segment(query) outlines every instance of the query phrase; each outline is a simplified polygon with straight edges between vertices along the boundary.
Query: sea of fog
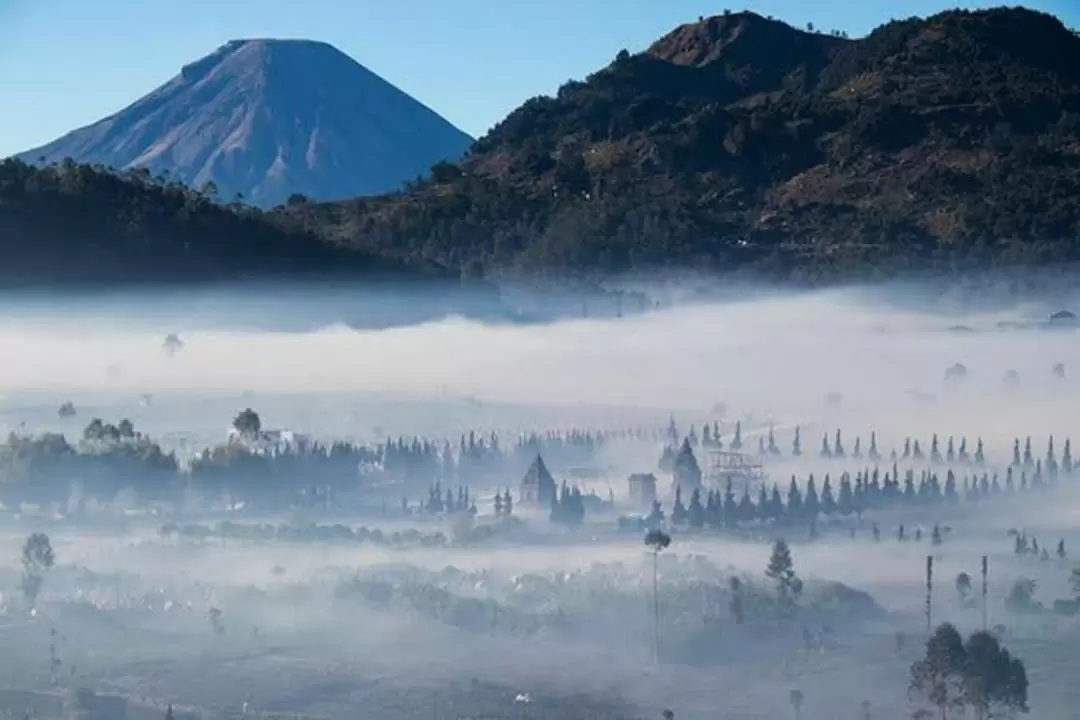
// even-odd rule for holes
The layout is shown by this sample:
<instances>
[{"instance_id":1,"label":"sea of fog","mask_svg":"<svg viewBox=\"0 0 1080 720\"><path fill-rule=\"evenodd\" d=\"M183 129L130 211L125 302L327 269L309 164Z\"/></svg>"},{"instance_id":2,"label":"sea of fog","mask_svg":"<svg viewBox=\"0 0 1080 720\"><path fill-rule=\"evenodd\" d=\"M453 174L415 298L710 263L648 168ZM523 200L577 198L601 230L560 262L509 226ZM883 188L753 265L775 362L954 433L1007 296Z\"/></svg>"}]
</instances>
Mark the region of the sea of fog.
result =
<instances>
[{"instance_id":1,"label":"sea of fog","mask_svg":"<svg viewBox=\"0 0 1080 720\"><path fill-rule=\"evenodd\" d=\"M957 600L954 579L960 571L976 576L982 554L992 562L991 623L1009 624L1008 644L1029 663L1033 717L1066 718L1080 698L1070 681L1080 629L1072 620L1007 617L1002 599L1019 577L1036 578L1041 603L1069 596L1068 562L1016 559L1009 530L1023 530L1051 549L1059 539L1080 553L1076 488L1060 488L1053 495L909 518L902 513L877 515L886 538L871 544L866 524L823 528L819 542L793 541L796 566L809 584L837 581L869 594L886 615L838 637L836 649L812 652L724 627L718 666L651 665L650 559L637 536L619 536L600 522L560 542L410 549L214 540L192 544L163 538L152 522L90 532L71 526L49 526L59 561L46 586L42 621L27 620L13 609L0 628L5 643L22 654L0 667L13 685L44 686L50 624L60 629L80 683L179 703L346 715L376 698L387 708L422 685L461 681L475 697L488 680L539 697L542 689L624 699L642 712L611 717L655 717L668 706L682 718L774 718L791 716L790 689L806 691L806 718L860 718L867 699L876 718L908 718L907 671L921 651L926 544L893 542L896 524L948 524L949 536L937 553L936 618L977 628L980 614ZM774 483L838 467L815 456L822 434L842 429L849 452L856 435L866 445L873 430L885 455L914 435L927 447L929 436L983 438L994 471L1009 463L1014 438L1032 437L1035 456L1044 454L1047 437L1080 439L1078 334L1041 325L1055 305L1032 304L978 311L923 302L909 286L901 295L863 289L771 294L759 289L743 300L680 303L618 318L577 318L527 325L452 317L373 330L355 329L324 307L318 323L238 322L221 303L178 312L184 298L170 295L170 312L154 313L156 297L148 293L135 313L89 300L36 303L33 312L0 311L0 432L79 434L90 418L124 419L182 455L222 441L234 415L246 406L258 410L265 427L367 442L394 435L455 439L469 430L509 437L521 431L665 427L673 416L682 432L716 421L728 437L741 422L750 451L771 426L786 457L795 425L803 429L804 457L776 461ZM686 535L659 559L662 592L693 594L703 572L724 588L730 576L761 584L771 538ZM549 623L531 635L456 630L437 601L443 594L499 601L498 607ZM423 587L420 609L374 610L349 595L356 583L404 576ZM0 529L0 587L9 600L16 594L26 519ZM611 444L604 459L621 472L654 471L660 448ZM559 602L597 623L577 633L559 633ZM459 717L435 696L419 715L393 709L371 717ZM496 717L608 717L547 712L527 703L507 706ZM210 606L223 609L229 639L215 639L205 619ZM946 381L946 369L961 362L968 372L961 381ZM524 576L543 590L522 600ZM183 342L174 354L163 347L170 332ZM452 529L425 517L423 531ZM916 639L896 650L897 630ZM72 418L57 413L65 401L76 407ZM241 315L249 319L257 308L249 297ZM545 517L525 519L547 529ZM1065 378L1050 372L1062 362Z\"/></svg>"},{"instance_id":2,"label":"sea of fog","mask_svg":"<svg viewBox=\"0 0 1080 720\"><path fill-rule=\"evenodd\" d=\"M324 327L302 332L237 328L221 304L205 315L168 313L156 320L152 294L133 315L121 315L111 303L95 315L93 301L35 304L33 313L1 312L0 428L77 432L92 417L133 419L138 427L174 446L219 442L237 410L254 407L267 425L329 438L374 439L384 435L456 435L468 429L510 432L541 427L616 428L665 422L672 413L685 425L724 418L781 426L819 422L853 431L876 429L894 445L916 425L944 434L1010 437L1020 431L1034 435L1065 432L1074 384L1053 381L1051 365L1079 360L1073 331L1003 328L1002 324L1044 320L1046 307L1019 307L980 314L913 306L908 289L902 311L889 303L889 295L861 290L754 296L752 301L679 305L619 319L574 319L538 325L491 324L457 317L379 330L351 330L323 308ZM946 367L963 362L969 373L964 383L949 387L944 380ZM1023 402L1001 382L1008 371L1020 374ZM163 340L173 332L184 344L173 356L163 351ZM65 400L75 403L77 416L62 419L55 412ZM251 315L250 299L240 312Z\"/></svg>"}]
</instances>

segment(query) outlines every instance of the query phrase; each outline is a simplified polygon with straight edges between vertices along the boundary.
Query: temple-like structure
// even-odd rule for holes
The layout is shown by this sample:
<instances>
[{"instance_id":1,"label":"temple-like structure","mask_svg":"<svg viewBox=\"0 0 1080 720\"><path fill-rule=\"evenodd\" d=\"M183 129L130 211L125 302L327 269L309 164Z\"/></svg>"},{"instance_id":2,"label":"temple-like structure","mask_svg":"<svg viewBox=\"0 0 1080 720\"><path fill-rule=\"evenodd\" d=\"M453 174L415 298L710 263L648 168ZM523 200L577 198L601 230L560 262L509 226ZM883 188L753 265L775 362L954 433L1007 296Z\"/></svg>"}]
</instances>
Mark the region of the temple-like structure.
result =
<instances>
[{"instance_id":1,"label":"temple-like structure","mask_svg":"<svg viewBox=\"0 0 1080 720\"><path fill-rule=\"evenodd\" d=\"M519 505L549 507L553 501L556 491L556 483L543 461L538 454L521 481L519 496Z\"/></svg>"}]
</instances>

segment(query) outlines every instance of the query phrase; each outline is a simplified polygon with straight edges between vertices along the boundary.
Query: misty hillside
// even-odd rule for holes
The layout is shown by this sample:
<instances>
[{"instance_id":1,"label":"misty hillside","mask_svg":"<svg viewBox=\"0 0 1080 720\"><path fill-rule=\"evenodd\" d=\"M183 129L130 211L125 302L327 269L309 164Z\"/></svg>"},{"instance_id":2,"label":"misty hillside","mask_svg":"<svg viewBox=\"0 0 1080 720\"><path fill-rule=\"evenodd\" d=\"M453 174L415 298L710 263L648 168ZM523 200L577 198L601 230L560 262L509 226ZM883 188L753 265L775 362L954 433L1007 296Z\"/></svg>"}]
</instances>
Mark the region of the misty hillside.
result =
<instances>
[{"instance_id":1,"label":"misty hillside","mask_svg":"<svg viewBox=\"0 0 1080 720\"><path fill-rule=\"evenodd\" d=\"M460 159L472 139L430 110L328 44L299 40L237 40L184 67L178 76L118 113L19 156L26 162L54 163L70 157L79 162L121 169L146 168L154 175L164 174L198 189L212 182L221 198L229 202L240 195L248 202L266 208L297 194L323 200L389 192L424 174L438 161Z\"/></svg>"},{"instance_id":2,"label":"misty hillside","mask_svg":"<svg viewBox=\"0 0 1080 720\"><path fill-rule=\"evenodd\" d=\"M683 265L720 269L747 268L787 276L828 277L1005 264L1038 264L1080 259L1080 38L1054 17L1023 9L996 9L890 22L860 40L805 31L750 13L726 14L679 27L639 54L621 52L613 63L580 82L566 83L554 97L537 97L525 103L478 141L464 161L437 166L431 178L404 194L289 210L287 216L359 247L430 258L454 267L470 261L530 268L620 269Z\"/></svg>"}]
</instances>

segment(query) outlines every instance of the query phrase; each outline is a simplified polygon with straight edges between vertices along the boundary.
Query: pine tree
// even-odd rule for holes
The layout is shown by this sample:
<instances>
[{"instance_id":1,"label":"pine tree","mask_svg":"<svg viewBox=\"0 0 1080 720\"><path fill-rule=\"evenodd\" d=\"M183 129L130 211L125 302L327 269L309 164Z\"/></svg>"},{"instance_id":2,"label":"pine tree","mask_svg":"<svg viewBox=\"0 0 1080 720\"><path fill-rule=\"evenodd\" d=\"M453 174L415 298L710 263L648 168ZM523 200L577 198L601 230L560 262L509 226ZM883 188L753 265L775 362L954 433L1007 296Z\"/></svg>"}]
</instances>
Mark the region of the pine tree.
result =
<instances>
[{"instance_id":1,"label":"pine tree","mask_svg":"<svg viewBox=\"0 0 1080 720\"><path fill-rule=\"evenodd\" d=\"M906 475L903 494L905 499L910 503L915 501L917 494L914 482L914 477L913 472L909 470Z\"/></svg>"},{"instance_id":2,"label":"pine tree","mask_svg":"<svg viewBox=\"0 0 1080 720\"><path fill-rule=\"evenodd\" d=\"M828 434L824 433L822 440L822 446L820 452L820 457L832 457L832 452L828 443Z\"/></svg>"},{"instance_id":3,"label":"pine tree","mask_svg":"<svg viewBox=\"0 0 1080 720\"><path fill-rule=\"evenodd\" d=\"M765 572L766 576L776 582L779 595L784 602L796 603L803 589L803 584L796 574L790 548L783 539L778 539L774 543L771 555Z\"/></svg>"},{"instance_id":4,"label":"pine tree","mask_svg":"<svg viewBox=\"0 0 1080 720\"><path fill-rule=\"evenodd\" d=\"M810 519L815 519L820 510L820 506L813 475L809 476L803 504L806 517Z\"/></svg>"},{"instance_id":5,"label":"pine tree","mask_svg":"<svg viewBox=\"0 0 1080 720\"><path fill-rule=\"evenodd\" d=\"M880 454L877 447L876 436L876 432L872 432L871 435L870 446L868 456L870 460L875 461L880 460Z\"/></svg>"},{"instance_id":6,"label":"pine tree","mask_svg":"<svg viewBox=\"0 0 1080 720\"><path fill-rule=\"evenodd\" d=\"M688 518L688 512L683 502L682 497L681 486L677 485L675 489L675 494L671 517L673 525L681 525L685 524Z\"/></svg>"},{"instance_id":7,"label":"pine tree","mask_svg":"<svg viewBox=\"0 0 1080 720\"><path fill-rule=\"evenodd\" d=\"M759 494L756 509L757 515L762 521L766 521L772 519L771 510L771 505L767 490L763 482L759 489Z\"/></svg>"},{"instance_id":8,"label":"pine tree","mask_svg":"<svg viewBox=\"0 0 1080 720\"><path fill-rule=\"evenodd\" d=\"M837 429L836 431L833 450L833 455L837 457L844 457L845 453L842 442L841 437L841 430Z\"/></svg>"},{"instance_id":9,"label":"pine tree","mask_svg":"<svg viewBox=\"0 0 1080 720\"><path fill-rule=\"evenodd\" d=\"M837 509L836 503L832 489L829 475L826 474L822 489L820 506L823 513L827 516L833 515Z\"/></svg>"},{"instance_id":10,"label":"pine tree","mask_svg":"<svg viewBox=\"0 0 1080 720\"><path fill-rule=\"evenodd\" d=\"M686 486L689 490L701 486L702 473L693 452L688 440L685 440L675 458L672 472L677 486Z\"/></svg>"},{"instance_id":11,"label":"pine tree","mask_svg":"<svg viewBox=\"0 0 1080 720\"><path fill-rule=\"evenodd\" d=\"M700 488L695 488L692 494L688 510L688 522L691 527L699 529L704 526L706 517L705 508L702 506Z\"/></svg>"},{"instance_id":12,"label":"pine tree","mask_svg":"<svg viewBox=\"0 0 1080 720\"><path fill-rule=\"evenodd\" d=\"M795 426L792 450L792 455L798 458L802 454L800 430L799 426Z\"/></svg>"},{"instance_id":13,"label":"pine tree","mask_svg":"<svg viewBox=\"0 0 1080 720\"><path fill-rule=\"evenodd\" d=\"M723 508L724 523L728 528L733 528L737 525L739 518L738 502L734 495L731 478L729 477L726 483L724 495Z\"/></svg>"},{"instance_id":14,"label":"pine tree","mask_svg":"<svg viewBox=\"0 0 1080 720\"><path fill-rule=\"evenodd\" d=\"M722 509L719 494L711 489L708 493L705 509L705 513L706 517L705 521L708 526L717 529L721 528L723 524Z\"/></svg>"},{"instance_id":15,"label":"pine tree","mask_svg":"<svg viewBox=\"0 0 1080 720\"><path fill-rule=\"evenodd\" d=\"M944 491L945 500L950 504L955 504L959 499L956 486L955 475L951 469L947 472L947 476Z\"/></svg>"},{"instance_id":16,"label":"pine tree","mask_svg":"<svg viewBox=\"0 0 1080 720\"><path fill-rule=\"evenodd\" d=\"M745 522L751 522L756 519L757 514L757 510L750 495L748 487L744 487L744 492L740 500L738 507L738 516L740 521Z\"/></svg>"},{"instance_id":17,"label":"pine tree","mask_svg":"<svg viewBox=\"0 0 1080 720\"><path fill-rule=\"evenodd\" d=\"M849 516L855 509L855 498L850 479L846 474L841 477L838 497L837 502L837 509L842 516Z\"/></svg>"},{"instance_id":18,"label":"pine tree","mask_svg":"<svg viewBox=\"0 0 1080 720\"><path fill-rule=\"evenodd\" d=\"M741 426L741 421L737 421L735 430L735 434L731 444L731 449L736 451L742 449Z\"/></svg>"},{"instance_id":19,"label":"pine tree","mask_svg":"<svg viewBox=\"0 0 1080 720\"><path fill-rule=\"evenodd\" d=\"M772 491L770 502L770 516L774 521L779 522L784 520L785 510L781 494L779 488L774 484Z\"/></svg>"},{"instance_id":20,"label":"pine tree","mask_svg":"<svg viewBox=\"0 0 1080 720\"><path fill-rule=\"evenodd\" d=\"M787 495L787 515L789 519L797 519L801 517L804 511L802 494L798 486L795 476L793 474L789 487Z\"/></svg>"}]
</instances>

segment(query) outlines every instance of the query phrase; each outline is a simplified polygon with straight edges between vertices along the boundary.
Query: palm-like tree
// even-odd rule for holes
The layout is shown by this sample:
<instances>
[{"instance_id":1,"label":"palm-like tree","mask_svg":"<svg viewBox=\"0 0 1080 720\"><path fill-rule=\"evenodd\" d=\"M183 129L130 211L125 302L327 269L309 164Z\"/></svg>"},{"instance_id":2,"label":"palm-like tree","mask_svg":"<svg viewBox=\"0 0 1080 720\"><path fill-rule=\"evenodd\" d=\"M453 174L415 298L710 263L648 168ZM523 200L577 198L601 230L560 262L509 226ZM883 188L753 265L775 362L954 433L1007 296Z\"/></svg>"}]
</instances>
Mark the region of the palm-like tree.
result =
<instances>
[{"instance_id":1,"label":"palm-like tree","mask_svg":"<svg viewBox=\"0 0 1080 720\"><path fill-rule=\"evenodd\" d=\"M671 545L671 536L658 529L652 529L644 537L644 544L651 549L653 557L653 583L654 629L654 662L659 664L660 654L660 619L658 593L658 554Z\"/></svg>"}]
</instances>

